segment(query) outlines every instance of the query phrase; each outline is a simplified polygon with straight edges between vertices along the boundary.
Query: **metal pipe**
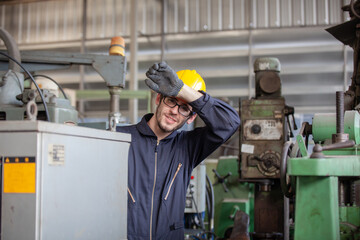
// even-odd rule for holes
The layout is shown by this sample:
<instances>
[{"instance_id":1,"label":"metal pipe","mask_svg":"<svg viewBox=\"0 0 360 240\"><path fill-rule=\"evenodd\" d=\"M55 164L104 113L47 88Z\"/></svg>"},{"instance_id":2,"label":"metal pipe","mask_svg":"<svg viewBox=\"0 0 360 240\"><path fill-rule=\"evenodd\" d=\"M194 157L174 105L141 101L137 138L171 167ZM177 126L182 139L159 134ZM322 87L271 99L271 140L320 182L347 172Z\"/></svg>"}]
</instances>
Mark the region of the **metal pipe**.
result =
<instances>
[{"instance_id":1,"label":"metal pipe","mask_svg":"<svg viewBox=\"0 0 360 240\"><path fill-rule=\"evenodd\" d=\"M255 25L254 23L255 21L255 17L254 8L256 8L256 2L252 1L251 2L251 8L252 10L250 12L251 16L250 17L251 21L249 24L249 28L248 49L249 47L248 56L248 67L249 71L248 76L248 99L251 99L252 97L252 88L253 70L253 62L252 43L253 41L252 30Z\"/></svg>"},{"instance_id":2,"label":"metal pipe","mask_svg":"<svg viewBox=\"0 0 360 240\"><path fill-rule=\"evenodd\" d=\"M253 66L252 61L253 63L252 52L252 31L250 28L249 32L248 47L249 47L248 58L248 67L249 71L248 76L248 99L251 99L252 97L252 88L253 70Z\"/></svg>"},{"instance_id":3,"label":"metal pipe","mask_svg":"<svg viewBox=\"0 0 360 240\"><path fill-rule=\"evenodd\" d=\"M113 113L119 112L120 106L120 95L116 93L120 91L120 88L115 87L111 87L113 88L109 89L110 95L110 112Z\"/></svg>"},{"instance_id":4,"label":"metal pipe","mask_svg":"<svg viewBox=\"0 0 360 240\"><path fill-rule=\"evenodd\" d=\"M110 104L109 123L109 127L110 131L116 131L116 128L117 124L118 122L119 124L121 115L120 110L120 96L121 88L119 87L111 86L110 88L109 86L110 100Z\"/></svg>"},{"instance_id":5,"label":"metal pipe","mask_svg":"<svg viewBox=\"0 0 360 240\"><path fill-rule=\"evenodd\" d=\"M10 56L17 60L19 62L21 62L21 59L20 52L16 43L15 39L11 36L9 32L7 32L4 28L0 27L0 39L3 40L3 41L8 52ZM16 72L20 72L21 68L14 62L9 60L9 69L10 69Z\"/></svg>"},{"instance_id":6,"label":"metal pipe","mask_svg":"<svg viewBox=\"0 0 360 240\"><path fill-rule=\"evenodd\" d=\"M347 51L347 47L345 44L343 47L343 59L344 63L343 68L343 73L344 91L348 88L348 75L347 77L348 73L347 66L348 61L347 56L348 56Z\"/></svg>"},{"instance_id":7,"label":"metal pipe","mask_svg":"<svg viewBox=\"0 0 360 240\"><path fill-rule=\"evenodd\" d=\"M162 0L161 11L161 59L159 60L164 61L165 48L166 42L165 36L166 20L166 0Z\"/></svg>"},{"instance_id":8,"label":"metal pipe","mask_svg":"<svg viewBox=\"0 0 360 240\"><path fill-rule=\"evenodd\" d=\"M130 63L130 82L129 86L130 90L138 90L138 60L137 56L138 52L138 26L137 21L138 23L137 9L138 1L136 0L132 0L131 3L131 8L130 41L131 39L130 48L130 52L131 56ZM135 123L137 122L138 114L138 99L130 99L129 101L129 105L130 119L131 123Z\"/></svg>"},{"instance_id":9,"label":"metal pipe","mask_svg":"<svg viewBox=\"0 0 360 240\"><path fill-rule=\"evenodd\" d=\"M86 48L85 44L87 32L87 0L83 0L83 6L82 25L82 31L81 44L80 51L81 53L85 53L86 52ZM79 88L80 90L84 90L85 80L85 67L84 65L80 65L79 67L80 77ZM85 115L84 114L85 110L84 106L84 102L85 101L81 100L79 102L79 111L80 117Z\"/></svg>"}]
</instances>

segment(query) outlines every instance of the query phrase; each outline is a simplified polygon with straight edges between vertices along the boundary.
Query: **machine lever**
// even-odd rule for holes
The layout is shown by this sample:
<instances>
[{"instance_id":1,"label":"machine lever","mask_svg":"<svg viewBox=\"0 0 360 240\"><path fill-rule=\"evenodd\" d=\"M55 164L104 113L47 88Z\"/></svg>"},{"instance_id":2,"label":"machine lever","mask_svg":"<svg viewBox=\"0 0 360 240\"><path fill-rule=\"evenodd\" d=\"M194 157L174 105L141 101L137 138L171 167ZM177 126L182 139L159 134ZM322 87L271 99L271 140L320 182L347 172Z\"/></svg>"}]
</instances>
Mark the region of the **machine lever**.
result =
<instances>
[{"instance_id":1,"label":"machine lever","mask_svg":"<svg viewBox=\"0 0 360 240\"><path fill-rule=\"evenodd\" d=\"M217 183L214 184L220 183L222 184L225 192L228 192L229 191L227 187L225 182L226 178L230 177L233 174L230 172L228 172L227 175L223 176L223 177L214 169L211 170L215 173L215 174L218 179Z\"/></svg>"},{"instance_id":2,"label":"machine lever","mask_svg":"<svg viewBox=\"0 0 360 240\"><path fill-rule=\"evenodd\" d=\"M296 123L295 124L294 111L294 107L289 106L285 105L284 113L286 117L288 123L288 127L290 132L290 136L291 138L294 137L294 134L293 134L290 122L289 115L291 115L293 120L293 129L296 130L298 129Z\"/></svg>"},{"instance_id":3,"label":"machine lever","mask_svg":"<svg viewBox=\"0 0 360 240\"><path fill-rule=\"evenodd\" d=\"M323 158L324 156L325 155L321 152L324 150L330 150L344 148L352 147L356 144L355 143L353 140L349 140L345 142L340 142L332 144L321 146L320 144L316 144L313 149L313 153L311 154L310 158Z\"/></svg>"},{"instance_id":4,"label":"machine lever","mask_svg":"<svg viewBox=\"0 0 360 240\"><path fill-rule=\"evenodd\" d=\"M289 116L290 115L286 115L286 117L287 121L290 134L290 136L291 138L295 136L294 135L291 128Z\"/></svg>"},{"instance_id":5,"label":"machine lever","mask_svg":"<svg viewBox=\"0 0 360 240\"><path fill-rule=\"evenodd\" d=\"M330 150L342 148L352 147L356 144L355 143L353 140L348 140L350 141L336 143L322 146L319 145L321 149L320 150L320 151L324 150L327 151L325 150Z\"/></svg>"},{"instance_id":6,"label":"machine lever","mask_svg":"<svg viewBox=\"0 0 360 240\"><path fill-rule=\"evenodd\" d=\"M291 114L293 121L293 126L294 130L297 130L298 128L296 124L294 114Z\"/></svg>"}]
</instances>

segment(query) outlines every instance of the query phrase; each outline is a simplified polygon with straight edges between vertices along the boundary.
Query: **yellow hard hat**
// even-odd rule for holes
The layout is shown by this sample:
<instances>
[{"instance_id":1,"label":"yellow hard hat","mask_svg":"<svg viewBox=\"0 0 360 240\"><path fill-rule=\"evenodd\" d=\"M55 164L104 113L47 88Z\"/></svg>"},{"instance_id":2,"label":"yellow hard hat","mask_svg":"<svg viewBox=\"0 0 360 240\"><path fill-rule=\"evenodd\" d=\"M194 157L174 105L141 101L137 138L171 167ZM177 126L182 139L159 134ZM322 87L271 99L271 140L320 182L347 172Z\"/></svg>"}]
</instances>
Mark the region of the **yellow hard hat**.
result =
<instances>
[{"instance_id":1,"label":"yellow hard hat","mask_svg":"<svg viewBox=\"0 0 360 240\"><path fill-rule=\"evenodd\" d=\"M181 70L177 72L178 77L183 81L183 83L197 91L201 90L205 92L206 92L206 86L204 81L200 75L194 70Z\"/></svg>"}]
</instances>

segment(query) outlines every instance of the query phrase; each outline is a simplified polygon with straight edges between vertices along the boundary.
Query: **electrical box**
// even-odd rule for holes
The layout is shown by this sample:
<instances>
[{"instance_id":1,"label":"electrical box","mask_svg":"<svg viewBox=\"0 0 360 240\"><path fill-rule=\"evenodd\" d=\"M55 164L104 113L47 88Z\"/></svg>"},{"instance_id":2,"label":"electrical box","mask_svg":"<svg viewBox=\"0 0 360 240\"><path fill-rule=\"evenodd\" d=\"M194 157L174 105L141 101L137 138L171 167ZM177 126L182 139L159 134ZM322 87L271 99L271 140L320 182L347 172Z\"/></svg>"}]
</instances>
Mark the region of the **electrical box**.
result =
<instances>
[{"instance_id":1,"label":"electrical box","mask_svg":"<svg viewBox=\"0 0 360 240\"><path fill-rule=\"evenodd\" d=\"M201 164L194 168L192 172L190 182L187 191L186 196L185 213L197 213L204 212L206 203L205 204L206 188L206 168L205 164Z\"/></svg>"},{"instance_id":2,"label":"electrical box","mask_svg":"<svg viewBox=\"0 0 360 240\"><path fill-rule=\"evenodd\" d=\"M2 162L1 183L1 238L5 240L76 239L127 239L127 170L128 151L131 139L130 135L126 134L82 127L39 121L5 121L0 123L0 154Z\"/></svg>"}]
</instances>

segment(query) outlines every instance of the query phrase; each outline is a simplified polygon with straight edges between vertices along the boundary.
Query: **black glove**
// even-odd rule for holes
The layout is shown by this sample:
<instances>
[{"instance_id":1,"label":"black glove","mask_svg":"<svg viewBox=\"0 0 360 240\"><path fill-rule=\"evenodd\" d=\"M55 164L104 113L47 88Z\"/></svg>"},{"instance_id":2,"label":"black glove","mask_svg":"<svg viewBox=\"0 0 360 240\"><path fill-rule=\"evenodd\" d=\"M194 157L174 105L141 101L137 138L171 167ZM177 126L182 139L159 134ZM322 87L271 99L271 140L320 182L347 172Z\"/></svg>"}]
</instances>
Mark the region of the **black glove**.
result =
<instances>
[{"instance_id":1,"label":"black glove","mask_svg":"<svg viewBox=\"0 0 360 240\"><path fill-rule=\"evenodd\" d=\"M156 92L161 94L165 96L172 96L176 97L182 88L184 84L178 77L176 73L167 63L163 62L159 63L156 63L151 67L149 69L146 73L146 76L149 78L145 80L145 82L149 88L150 88Z\"/></svg>"}]
</instances>

